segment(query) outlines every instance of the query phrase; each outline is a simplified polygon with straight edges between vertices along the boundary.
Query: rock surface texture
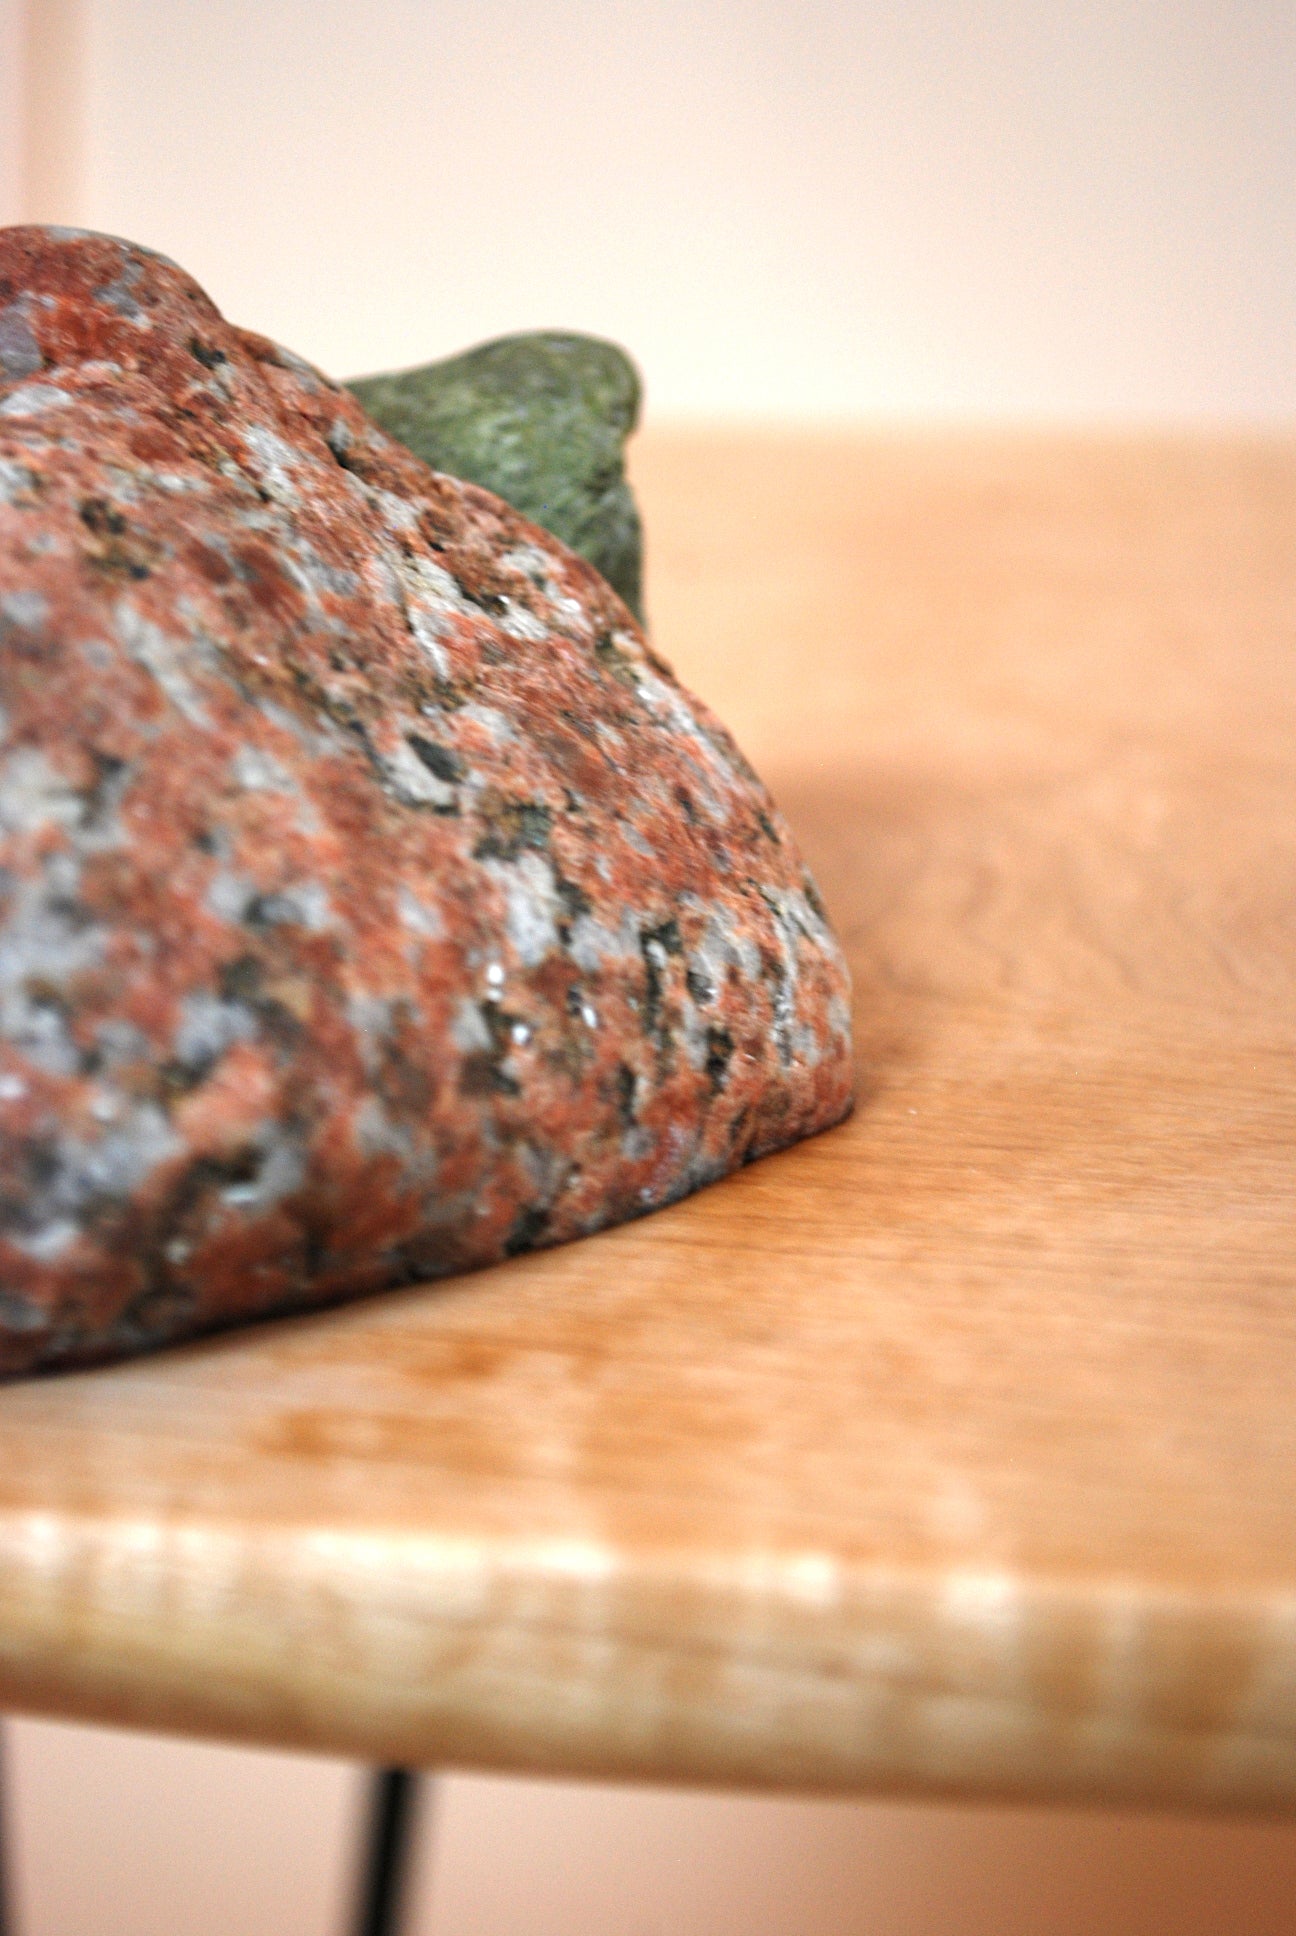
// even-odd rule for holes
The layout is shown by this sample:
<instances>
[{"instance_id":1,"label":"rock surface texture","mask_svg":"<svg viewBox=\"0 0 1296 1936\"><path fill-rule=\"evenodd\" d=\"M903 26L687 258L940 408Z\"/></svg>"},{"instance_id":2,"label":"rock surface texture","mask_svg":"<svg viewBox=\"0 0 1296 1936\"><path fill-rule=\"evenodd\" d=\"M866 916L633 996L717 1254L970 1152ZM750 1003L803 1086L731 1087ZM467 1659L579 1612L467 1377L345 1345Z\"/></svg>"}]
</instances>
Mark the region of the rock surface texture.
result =
<instances>
[{"instance_id":1,"label":"rock surface texture","mask_svg":"<svg viewBox=\"0 0 1296 1936\"><path fill-rule=\"evenodd\" d=\"M538 332L497 339L442 361L398 373L355 380L349 386L372 418L432 467L484 486L592 562L641 620L641 519L624 473L624 445L638 418L642 388L633 363L617 345L598 339L560 332Z\"/></svg>"},{"instance_id":2,"label":"rock surface texture","mask_svg":"<svg viewBox=\"0 0 1296 1936\"><path fill-rule=\"evenodd\" d=\"M375 426L348 393L270 342L227 325L192 279L162 257L106 237L31 227L0 232L0 1367L9 1371L114 1356L220 1324L481 1265L642 1213L844 1116L851 1092L846 968L784 823L726 732L653 655L620 599L587 564L480 488L436 474Z\"/></svg>"}]
</instances>

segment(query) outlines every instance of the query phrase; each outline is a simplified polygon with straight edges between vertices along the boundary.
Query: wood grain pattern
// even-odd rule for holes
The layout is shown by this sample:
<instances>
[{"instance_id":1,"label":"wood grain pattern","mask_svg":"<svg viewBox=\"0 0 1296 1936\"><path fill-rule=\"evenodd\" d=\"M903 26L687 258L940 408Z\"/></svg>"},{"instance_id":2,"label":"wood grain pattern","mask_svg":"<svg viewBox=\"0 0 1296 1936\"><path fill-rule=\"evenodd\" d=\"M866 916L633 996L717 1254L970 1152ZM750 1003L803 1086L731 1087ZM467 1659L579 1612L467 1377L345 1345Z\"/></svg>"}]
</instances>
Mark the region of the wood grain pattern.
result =
<instances>
[{"instance_id":1,"label":"wood grain pattern","mask_svg":"<svg viewBox=\"0 0 1296 1936\"><path fill-rule=\"evenodd\" d=\"M853 955L862 1102L851 1124L638 1225L488 1273L97 1372L0 1390L0 1699L8 1705L401 1759L806 1787L1079 1797L1291 1811L1296 1804L1296 446L1268 441L792 437L649 438L637 458L650 535L650 608L660 645L735 730L791 817Z\"/></svg>"}]
</instances>

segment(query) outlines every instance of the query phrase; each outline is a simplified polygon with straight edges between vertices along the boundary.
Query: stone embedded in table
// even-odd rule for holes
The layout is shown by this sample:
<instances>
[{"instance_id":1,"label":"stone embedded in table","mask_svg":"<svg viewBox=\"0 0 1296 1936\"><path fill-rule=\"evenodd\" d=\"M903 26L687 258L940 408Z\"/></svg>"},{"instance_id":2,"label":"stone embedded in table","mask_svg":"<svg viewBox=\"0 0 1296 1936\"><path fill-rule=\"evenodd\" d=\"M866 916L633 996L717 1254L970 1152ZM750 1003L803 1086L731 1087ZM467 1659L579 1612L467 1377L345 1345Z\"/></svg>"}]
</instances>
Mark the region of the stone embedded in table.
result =
<instances>
[{"instance_id":1,"label":"stone embedded in table","mask_svg":"<svg viewBox=\"0 0 1296 1936\"><path fill-rule=\"evenodd\" d=\"M11 1371L122 1354L223 1323L419 1280L579 1236L669 1202L747 1160L836 1122L851 1105L848 992L845 964L785 824L723 727L672 678L614 592L589 565L484 490L433 472L367 418L353 397L286 350L227 324L193 281L165 258L106 236L23 227L0 235L0 1368Z\"/></svg>"}]
</instances>

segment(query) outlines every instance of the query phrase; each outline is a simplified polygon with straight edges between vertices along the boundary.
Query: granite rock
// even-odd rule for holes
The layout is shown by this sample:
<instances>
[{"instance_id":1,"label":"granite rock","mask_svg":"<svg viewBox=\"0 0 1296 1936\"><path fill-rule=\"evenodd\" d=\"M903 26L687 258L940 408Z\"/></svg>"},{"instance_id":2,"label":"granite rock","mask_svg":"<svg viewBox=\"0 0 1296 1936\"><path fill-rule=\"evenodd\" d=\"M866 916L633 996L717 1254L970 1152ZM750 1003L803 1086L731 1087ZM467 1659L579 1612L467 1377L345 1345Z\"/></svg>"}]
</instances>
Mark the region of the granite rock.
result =
<instances>
[{"instance_id":1,"label":"granite rock","mask_svg":"<svg viewBox=\"0 0 1296 1936\"><path fill-rule=\"evenodd\" d=\"M624 470L624 444L638 419L642 389L634 366L621 348L605 340L558 332L540 332L499 338L442 361L397 373L354 380L349 386L373 419L433 468L485 486L594 564L641 620L642 536L639 516Z\"/></svg>"},{"instance_id":2,"label":"granite rock","mask_svg":"<svg viewBox=\"0 0 1296 1936\"><path fill-rule=\"evenodd\" d=\"M485 1264L643 1213L840 1118L851 1105L848 992L844 962L785 824L724 728L676 683L607 582L570 550L479 487L435 473L371 422L348 392L270 341L230 326L186 273L148 250L75 230L0 230L0 1369L11 1371L115 1356L215 1326Z\"/></svg>"}]
</instances>

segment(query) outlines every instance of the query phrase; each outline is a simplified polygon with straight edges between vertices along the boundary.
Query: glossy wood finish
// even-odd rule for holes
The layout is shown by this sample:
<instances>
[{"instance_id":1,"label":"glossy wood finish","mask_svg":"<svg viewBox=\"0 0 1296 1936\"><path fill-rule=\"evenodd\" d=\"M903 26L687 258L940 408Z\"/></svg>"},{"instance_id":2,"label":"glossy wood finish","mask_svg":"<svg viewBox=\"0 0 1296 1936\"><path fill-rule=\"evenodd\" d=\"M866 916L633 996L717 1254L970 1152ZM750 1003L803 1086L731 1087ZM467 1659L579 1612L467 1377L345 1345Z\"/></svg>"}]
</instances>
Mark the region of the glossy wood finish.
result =
<instances>
[{"instance_id":1,"label":"glossy wood finish","mask_svg":"<svg viewBox=\"0 0 1296 1936\"><path fill-rule=\"evenodd\" d=\"M850 1125L628 1229L482 1275L100 1371L0 1391L0 1700L12 1706L340 1750L372 1758L832 1788L1098 1798L1292 1810L1296 1795L1296 446L1256 441L750 437L649 439L637 458L651 541L649 598L659 644L732 725L786 807L853 953L861 1103Z\"/></svg>"}]
</instances>

